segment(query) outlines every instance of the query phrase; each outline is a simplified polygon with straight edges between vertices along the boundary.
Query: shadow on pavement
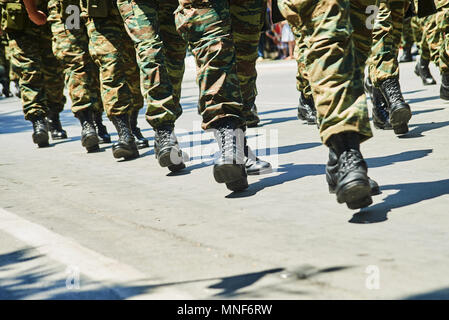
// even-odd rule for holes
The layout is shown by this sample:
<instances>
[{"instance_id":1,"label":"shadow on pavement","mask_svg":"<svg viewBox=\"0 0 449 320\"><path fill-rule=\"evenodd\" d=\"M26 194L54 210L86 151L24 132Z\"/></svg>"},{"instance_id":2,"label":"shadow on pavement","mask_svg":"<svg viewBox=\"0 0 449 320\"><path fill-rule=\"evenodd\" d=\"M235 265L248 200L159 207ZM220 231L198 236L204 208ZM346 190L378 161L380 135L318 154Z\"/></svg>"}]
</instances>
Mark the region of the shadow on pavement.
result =
<instances>
[{"instance_id":1,"label":"shadow on pavement","mask_svg":"<svg viewBox=\"0 0 449 320\"><path fill-rule=\"evenodd\" d=\"M417 115L425 113L428 113L438 111L445 110L445 108L432 108L434 109L430 109L420 110L412 111L412 115Z\"/></svg>"},{"instance_id":2,"label":"shadow on pavement","mask_svg":"<svg viewBox=\"0 0 449 320\"><path fill-rule=\"evenodd\" d=\"M247 190L240 192L233 192L225 197L227 198L241 198L255 195L258 192L266 188L271 187L308 176L323 175L325 174L325 164L297 164L289 163L287 164L283 164L276 170L282 174L271 176L261 179L255 183L252 183ZM369 168L381 167L390 165L399 162L409 161L422 158L432 153L432 149L427 149L423 150L417 150L404 152L387 156L371 158L366 159ZM325 186L324 181L323 186L324 188ZM314 145L312 143L308 145Z\"/></svg>"},{"instance_id":3,"label":"shadow on pavement","mask_svg":"<svg viewBox=\"0 0 449 320\"><path fill-rule=\"evenodd\" d=\"M401 138L412 138L421 137L425 136L421 133L428 131L445 127L449 125L449 121L446 121L442 122L434 122L418 124L410 124L409 127L414 128L406 134L398 137Z\"/></svg>"},{"instance_id":4,"label":"shadow on pavement","mask_svg":"<svg viewBox=\"0 0 449 320\"><path fill-rule=\"evenodd\" d=\"M444 179L444 180L425 182L400 184L381 186L381 191L390 190L399 190L395 194L389 195L380 203L363 209L359 212L353 215L352 219L348 222L355 223L373 223L386 221L388 218L388 213L393 209L399 208L407 206L449 194L449 179Z\"/></svg>"},{"instance_id":5,"label":"shadow on pavement","mask_svg":"<svg viewBox=\"0 0 449 320\"><path fill-rule=\"evenodd\" d=\"M297 117L296 116L294 117L288 117L270 118L266 119L262 118L261 121L263 122L259 124L259 127L263 127L268 125L281 123L289 121L299 121Z\"/></svg>"},{"instance_id":6,"label":"shadow on pavement","mask_svg":"<svg viewBox=\"0 0 449 320\"><path fill-rule=\"evenodd\" d=\"M403 298L405 300L449 300L449 287L445 288L428 292L413 295Z\"/></svg>"}]
</instances>

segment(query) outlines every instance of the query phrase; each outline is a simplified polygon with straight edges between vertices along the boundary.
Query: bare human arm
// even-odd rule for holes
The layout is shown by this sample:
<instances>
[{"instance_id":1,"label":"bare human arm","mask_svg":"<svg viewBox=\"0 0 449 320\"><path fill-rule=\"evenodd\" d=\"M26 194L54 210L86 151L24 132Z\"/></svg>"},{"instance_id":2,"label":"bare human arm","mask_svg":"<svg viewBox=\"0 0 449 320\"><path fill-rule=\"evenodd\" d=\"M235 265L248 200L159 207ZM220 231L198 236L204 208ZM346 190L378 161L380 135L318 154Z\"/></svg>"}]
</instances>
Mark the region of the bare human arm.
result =
<instances>
[{"instance_id":1,"label":"bare human arm","mask_svg":"<svg viewBox=\"0 0 449 320\"><path fill-rule=\"evenodd\" d=\"M46 24L47 20L47 16L41 11L37 9L36 0L23 0L24 3L30 20L37 25L42 25Z\"/></svg>"}]
</instances>

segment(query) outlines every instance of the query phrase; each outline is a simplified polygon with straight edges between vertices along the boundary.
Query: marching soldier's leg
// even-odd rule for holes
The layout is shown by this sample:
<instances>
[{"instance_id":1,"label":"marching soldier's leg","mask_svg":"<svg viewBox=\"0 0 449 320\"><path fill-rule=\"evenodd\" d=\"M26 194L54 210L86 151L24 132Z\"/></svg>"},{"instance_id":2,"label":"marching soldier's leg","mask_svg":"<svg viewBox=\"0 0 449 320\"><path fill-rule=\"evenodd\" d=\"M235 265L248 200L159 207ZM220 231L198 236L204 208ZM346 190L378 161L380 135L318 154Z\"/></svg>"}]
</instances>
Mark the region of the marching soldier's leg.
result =
<instances>
[{"instance_id":1,"label":"marching soldier's leg","mask_svg":"<svg viewBox=\"0 0 449 320\"><path fill-rule=\"evenodd\" d=\"M66 100L64 93L64 75L63 68L59 60L55 56L52 50L52 33L49 25L46 25L43 34L42 48L43 62L42 68L43 78L43 86L44 86L47 98L47 104L49 111L47 118L48 128L51 134L52 139L63 139L67 138L67 133L62 127L59 115L63 111Z\"/></svg>"},{"instance_id":2,"label":"marching soldier's leg","mask_svg":"<svg viewBox=\"0 0 449 320\"><path fill-rule=\"evenodd\" d=\"M431 15L423 18L418 19L422 29L422 37L420 42L419 51L420 57L415 67L415 74L421 78L424 85L432 85L437 83L432 76L429 69L429 65L431 58L431 51L430 47L429 38L431 35L432 31L435 27L435 15Z\"/></svg>"},{"instance_id":3,"label":"marching soldier's leg","mask_svg":"<svg viewBox=\"0 0 449 320\"><path fill-rule=\"evenodd\" d=\"M438 25L438 29L440 33L442 38L441 43L441 47L439 53L439 67L441 75L442 81L440 88L440 98L445 100L449 100L449 25L447 22L449 18L449 1L445 0L440 0L442 1L437 1L437 6L441 12L441 17L439 17Z\"/></svg>"},{"instance_id":4,"label":"marching soldier's leg","mask_svg":"<svg viewBox=\"0 0 449 320\"><path fill-rule=\"evenodd\" d=\"M295 46L294 55L297 63L296 86L299 93L298 116L299 119L307 122L307 124L317 124L316 115L316 111L311 90L310 85L307 79L306 67L305 63L306 51L307 47L304 38L304 34L301 32L300 27L289 22L290 27L292 31L295 36Z\"/></svg>"},{"instance_id":5,"label":"marching soldier's leg","mask_svg":"<svg viewBox=\"0 0 449 320\"><path fill-rule=\"evenodd\" d=\"M400 63L407 62L412 62L413 58L411 50L414 42L413 33L412 29L411 18L406 18L408 19L404 19L401 44L403 49L403 53L399 60Z\"/></svg>"},{"instance_id":6,"label":"marching soldier's leg","mask_svg":"<svg viewBox=\"0 0 449 320\"><path fill-rule=\"evenodd\" d=\"M41 42L35 39L43 41L42 36L42 28L31 24L31 21L28 27L24 30L8 32L8 37L12 52L11 61L17 68L20 77L19 82L21 93L21 97L24 115L26 120L31 121L33 125L33 142L40 147L45 147L49 145L49 140L47 124L45 118L48 114L49 110L47 104L45 90L43 86L43 75L41 71L42 65L42 51L40 46Z\"/></svg>"},{"instance_id":7,"label":"marching soldier's leg","mask_svg":"<svg viewBox=\"0 0 449 320\"><path fill-rule=\"evenodd\" d=\"M65 20L61 13L64 11L62 6L64 2L57 0L50 0L48 4L49 13L48 22L51 26L51 30L53 35L53 53L62 65L63 71L59 73L64 75L70 98L72 103L71 108L75 116L79 119L81 126L81 144L89 152L94 152L99 150L99 141L93 121L94 105L99 103L93 96L95 74L94 73L96 67L93 62L89 54L88 47L89 40L85 26L81 24L79 28L70 29L65 27Z\"/></svg>"},{"instance_id":8,"label":"marching soldier's leg","mask_svg":"<svg viewBox=\"0 0 449 320\"><path fill-rule=\"evenodd\" d=\"M211 1L179 0L179 6L175 14L176 25L178 30L191 47L197 63L198 82L200 90L199 110L203 118L202 129L215 129L215 134L220 150L220 157L216 162L214 168L214 175L216 182L225 183L230 190L239 191L248 188L247 174L244 162L244 131L246 122L243 113L243 104L236 67L235 47L232 36L231 17L228 0Z\"/></svg>"},{"instance_id":9,"label":"marching soldier's leg","mask_svg":"<svg viewBox=\"0 0 449 320\"><path fill-rule=\"evenodd\" d=\"M90 96L93 113L94 126L95 126L99 141L100 144L107 143L111 143L111 137L107 130L106 126L103 123L103 117L104 109L101 94L101 89L99 75L99 70L93 61L89 65L91 70L89 73L91 76L91 86L89 94ZM86 39L88 39L86 33Z\"/></svg>"},{"instance_id":10,"label":"marching soldier's leg","mask_svg":"<svg viewBox=\"0 0 449 320\"><path fill-rule=\"evenodd\" d=\"M257 108L255 103L257 92L256 79L257 81L256 61L258 57L258 47L261 33L265 19L266 11L266 1L262 0L234 0L230 2L230 9L232 25L232 35L234 40L236 56L237 71L244 108L243 113L246 121L247 127L256 127L260 120L257 113Z\"/></svg>"},{"instance_id":11,"label":"marching soldier's leg","mask_svg":"<svg viewBox=\"0 0 449 320\"><path fill-rule=\"evenodd\" d=\"M279 5L284 16L294 24L303 25L308 34L306 41L308 49L306 59L308 76L318 112L321 139L330 149L330 158L327 169L327 175L329 186L336 192L338 202L347 204L349 208L355 209L367 206L372 203L370 186L367 174L367 166L359 150L359 144L372 136L369 121L365 95L363 89L363 79L356 61L354 44L351 38L352 28L350 17L350 0L280 0Z\"/></svg>"},{"instance_id":12,"label":"marching soldier's leg","mask_svg":"<svg viewBox=\"0 0 449 320\"><path fill-rule=\"evenodd\" d=\"M175 30L173 13L177 6L177 0L160 1L128 0L116 0L127 31L135 45L137 56L137 62L141 73L143 94L147 102L146 119L155 131L155 155L161 167L167 167L172 171L178 171L185 167L182 157L182 152L178 144L174 131L175 122L182 113L180 98L181 85L184 67L184 59L186 48L185 42Z\"/></svg>"},{"instance_id":13,"label":"marching soldier's leg","mask_svg":"<svg viewBox=\"0 0 449 320\"><path fill-rule=\"evenodd\" d=\"M149 143L147 139L143 136L140 129L137 125L138 125L138 117L139 111L143 108L144 104L144 99L142 95L140 74L136 59L136 52L132 40L127 38L123 40L126 41L126 49L124 53L126 60L127 69L126 73L133 98L133 104L132 109L130 115L130 123L132 132L136 140L137 149L141 149L149 147Z\"/></svg>"},{"instance_id":14,"label":"marching soldier's leg","mask_svg":"<svg viewBox=\"0 0 449 320\"><path fill-rule=\"evenodd\" d=\"M408 123L411 117L411 112L410 107L405 101L402 95L399 83L399 64L397 59L400 39L402 31L402 25L406 4L405 0L381 0L377 17L374 24L372 55L370 59L370 78L374 86L379 88L386 101L387 107L389 114L389 120L393 129L396 134L403 134L408 132Z\"/></svg>"},{"instance_id":15,"label":"marching soldier's leg","mask_svg":"<svg viewBox=\"0 0 449 320\"><path fill-rule=\"evenodd\" d=\"M115 4L110 5L107 17L87 16L85 20L87 30L89 38L89 51L95 63L99 68L101 83L101 92L103 104L108 116L111 120L116 128L119 138L118 142L114 143L112 148L114 157L119 158L130 159L138 157L139 153L130 126L130 119L129 115L132 109L133 96L126 75L126 57L123 55L126 48L123 38L126 34L121 17ZM87 10L84 6L82 9L84 15L87 15Z\"/></svg>"}]
</instances>

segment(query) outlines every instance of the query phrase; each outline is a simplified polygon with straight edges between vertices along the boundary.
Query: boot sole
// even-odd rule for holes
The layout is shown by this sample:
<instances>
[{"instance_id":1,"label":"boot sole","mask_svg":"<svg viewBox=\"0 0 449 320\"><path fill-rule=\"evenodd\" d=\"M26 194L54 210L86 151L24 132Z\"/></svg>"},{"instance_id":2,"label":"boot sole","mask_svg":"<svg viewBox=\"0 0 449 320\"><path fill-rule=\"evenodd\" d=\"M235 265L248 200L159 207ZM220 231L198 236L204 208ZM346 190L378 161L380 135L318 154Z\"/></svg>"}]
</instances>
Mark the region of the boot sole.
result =
<instances>
[{"instance_id":1,"label":"boot sole","mask_svg":"<svg viewBox=\"0 0 449 320\"><path fill-rule=\"evenodd\" d=\"M88 152L93 152L99 150L99 140L97 135L95 134L89 134L91 135L86 135L82 141L82 146L85 147Z\"/></svg>"},{"instance_id":2,"label":"boot sole","mask_svg":"<svg viewBox=\"0 0 449 320\"><path fill-rule=\"evenodd\" d=\"M368 182L367 184L365 181L354 181L347 184L342 188L341 188L337 194L337 201L340 203L345 203L349 209L360 209L368 206L372 204L371 189Z\"/></svg>"},{"instance_id":3,"label":"boot sole","mask_svg":"<svg viewBox=\"0 0 449 320\"><path fill-rule=\"evenodd\" d=\"M38 145L39 148L45 147L49 146L49 137L47 133L43 132L38 132L40 133L33 134L32 137L34 143Z\"/></svg>"},{"instance_id":4,"label":"boot sole","mask_svg":"<svg viewBox=\"0 0 449 320\"><path fill-rule=\"evenodd\" d=\"M183 163L182 163L178 165L169 165L168 168L171 172L177 172L186 168L186 165Z\"/></svg>"},{"instance_id":5,"label":"boot sole","mask_svg":"<svg viewBox=\"0 0 449 320\"><path fill-rule=\"evenodd\" d=\"M137 149L133 150L134 149L128 149L123 147L119 147L113 150L113 154L114 158L118 159L123 158L126 160L129 160L134 159L139 157L139 153Z\"/></svg>"},{"instance_id":6,"label":"boot sole","mask_svg":"<svg viewBox=\"0 0 449 320\"><path fill-rule=\"evenodd\" d=\"M408 123L412 116L411 111L409 108L401 108L391 112L390 117L390 122L392 126L395 133L396 134L404 134L408 132Z\"/></svg>"},{"instance_id":7,"label":"boot sole","mask_svg":"<svg viewBox=\"0 0 449 320\"><path fill-rule=\"evenodd\" d=\"M240 165L232 164L223 164L221 165L215 165L213 172L216 182L221 183L225 183L228 189L232 191L240 191L245 190L248 186L247 176L244 167Z\"/></svg>"},{"instance_id":8,"label":"boot sole","mask_svg":"<svg viewBox=\"0 0 449 320\"><path fill-rule=\"evenodd\" d=\"M182 154L180 154L180 150L176 148L169 148L161 153L158 157L158 161L161 167L180 166L183 162Z\"/></svg>"}]
</instances>

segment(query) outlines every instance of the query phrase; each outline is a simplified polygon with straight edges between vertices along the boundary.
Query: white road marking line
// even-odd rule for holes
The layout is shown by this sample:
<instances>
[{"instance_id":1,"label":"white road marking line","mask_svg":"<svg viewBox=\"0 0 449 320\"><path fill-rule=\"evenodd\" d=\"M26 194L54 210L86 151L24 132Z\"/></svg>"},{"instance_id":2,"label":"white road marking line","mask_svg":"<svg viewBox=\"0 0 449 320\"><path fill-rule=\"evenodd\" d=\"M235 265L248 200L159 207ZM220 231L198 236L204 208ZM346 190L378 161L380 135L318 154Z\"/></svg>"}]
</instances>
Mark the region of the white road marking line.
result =
<instances>
[{"instance_id":1,"label":"white road marking line","mask_svg":"<svg viewBox=\"0 0 449 320\"><path fill-rule=\"evenodd\" d=\"M133 294L132 289L126 287L142 286L151 284L145 282L148 276L128 265L102 255L77 243L73 240L62 236L49 230L38 224L29 221L0 207L0 230L31 246L36 250L50 258L67 266L75 266L79 268L81 274L88 277L90 280L98 282L109 288L121 299L127 298L136 299L193 299L188 295L177 291L171 288L158 288L153 292L139 294Z\"/></svg>"}]
</instances>

